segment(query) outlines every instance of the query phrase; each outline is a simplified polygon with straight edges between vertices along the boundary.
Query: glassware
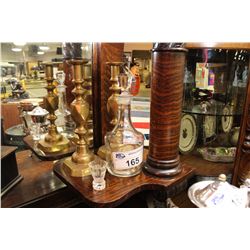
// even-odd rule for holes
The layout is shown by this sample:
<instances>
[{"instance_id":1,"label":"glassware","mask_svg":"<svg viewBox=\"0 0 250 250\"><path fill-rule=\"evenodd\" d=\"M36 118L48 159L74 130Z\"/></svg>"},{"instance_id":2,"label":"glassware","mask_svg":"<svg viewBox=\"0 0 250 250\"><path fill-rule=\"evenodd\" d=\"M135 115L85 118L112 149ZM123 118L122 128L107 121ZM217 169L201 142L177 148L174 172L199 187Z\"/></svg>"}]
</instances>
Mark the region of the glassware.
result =
<instances>
[{"instance_id":1,"label":"glassware","mask_svg":"<svg viewBox=\"0 0 250 250\"><path fill-rule=\"evenodd\" d=\"M131 99L132 95L130 93L130 85L128 82L128 75L123 73L119 75L119 84L121 88L122 93L118 97L118 103L119 107L118 114L118 121L116 125L112 131L106 135L106 149L107 147L106 159L108 162L108 171L113 175L121 177L128 177L136 175L140 173L143 163L143 152L144 138L143 134L137 131L133 126L131 121L130 108Z\"/></svg>"},{"instance_id":2,"label":"glassware","mask_svg":"<svg viewBox=\"0 0 250 250\"><path fill-rule=\"evenodd\" d=\"M39 149L37 148L39 140L41 139L41 124L39 123L33 123L32 125L31 123L31 128L30 133L32 136L32 138L34 142L34 148L35 150Z\"/></svg>"},{"instance_id":3,"label":"glassware","mask_svg":"<svg viewBox=\"0 0 250 250\"><path fill-rule=\"evenodd\" d=\"M101 190L105 189L106 186L105 175L108 163L100 158L99 157L95 157L95 160L90 162L89 165L92 177L93 177L93 180L92 185L94 190Z\"/></svg>"},{"instance_id":4,"label":"glassware","mask_svg":"<svg viewBox=\"0 0 250 250\"><path fill-rule=\"evenodd\" d=\"M56 124L58 128L61 128L62 132L66 133L66 137L70 138L74 137L74 134L75 124L71 116L71 113L67 107L66 96L66 87L64 84L65 77L65 73L62 71L58 71L56 75L58 83L59 83L57 87L58 94L59 100L58 108L55 113L57 117Z\"/></svg>"}]
</instances>

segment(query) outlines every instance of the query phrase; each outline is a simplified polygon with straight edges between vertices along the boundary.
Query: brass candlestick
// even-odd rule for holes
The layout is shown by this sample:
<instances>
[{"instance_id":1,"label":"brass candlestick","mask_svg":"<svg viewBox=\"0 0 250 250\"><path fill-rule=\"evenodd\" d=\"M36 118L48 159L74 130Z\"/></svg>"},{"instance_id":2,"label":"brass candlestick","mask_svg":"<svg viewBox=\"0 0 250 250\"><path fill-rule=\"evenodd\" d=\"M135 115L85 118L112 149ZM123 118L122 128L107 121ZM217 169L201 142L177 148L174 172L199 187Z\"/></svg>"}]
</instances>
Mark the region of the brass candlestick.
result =
<instances>
[{"instance_id":1,"label":"brass candlestick","mask_svg":"<svg viewBox=\"0 0 250 250\"><path fill-rule=\"evenodd\" d=\"M69 140L59 133L55 124L55 120L57 119L55 112L58 108L58 104L59 100L58 97L53 91L56 87L52 84L54 80L53 77L53 67L54 63L47 63L45 64L46 72L45 70L46 75L47 85L46 90L47 88L48 93L46 97L44 97L44 104L45 108L49 113L48 117L46 118L50 121L50 125L48 127L48 132L43 139L40 140L38 144L38 148L42 150L45 154L48 153L55 153L63 151L67 151L70 145L70 144Z\"/></svg>"},{"instance_id":2,"label":"brass candlestick","mask_svg":"<svg viewBox=\"0 0 250 250\"><path fill-rule=\"evenodd\" d=\"M118 105L117 100L118 102L118 97L121 91L121 89L118 82L118 77L120 73L120 68L123 63L121 62L108 62L107 65L110 66L111 73L111 77L109 81L111 85L111 87L109 88L112 92L111 96L108 98L107 105L107 109L109 120L109 130L113 129L117 123L118 119ZM99 149L97 153L102 159L106 159L106 149L105 145L104 145L99 148Z\"/></svg>"},{"instance_id":3,"label":"brass candlestick","mask_svg":"<svg viewBox=\"0 0 250 250\"><path fill-rule=\"evenodd\" d=\"M75 140L76 146L76 150L71 157L66 158L64 162L64 166L66 166L70 172L71 176L78 177L87 176L85 175L90 175L90 172L88 164L90 162L94 159L93 153L89 151L87 140L86 138L87 132L86 126L89 114L89 105L87 101L83 97L85 92L82 86L83 82L82 72L83 68L83 64L85 64L89 61L85 60L80 59L76 60L71 60L70 62L73 66L73 78L72 82L76 85L72 92L75 96L75 100L71 104L71 114L73 119L76 124L75 132L78 136L78 139Z\"/></svg>"},{"instance_id":4,"label":"brass candlestick","mask_svg":"<svg viewBox=\"0 0 250 250\"><path fill-rule=\"evenodd\" d=\"M121 89L118 82L118 77L120 73L120 66L124 63L120 62L108 62L107 65L110 65L111 71L111 76L110 80L111 86L109 89L113 92L111 96L108 98L107 105L107 109L110 122L112 128L117 124L118 118L118 102L117 104L118 97L121 91Z\"/></svg>"},{"instance_id":5,"label":"brass candlestick","mask_svg":"<svg viewBox=\"0 0 250 250\"><path fill-rule=\"evenodd\" d=\"M84 81L82 87L86 90L84 95L83 99L88 102L89 106L89 116L87 122L87 126L88 132L87 139L89 147L89 148L93 148L93 118L92 99L92 71L91 64L88 63L83 65L83 77Z\"/></svg>"}]
</instances>

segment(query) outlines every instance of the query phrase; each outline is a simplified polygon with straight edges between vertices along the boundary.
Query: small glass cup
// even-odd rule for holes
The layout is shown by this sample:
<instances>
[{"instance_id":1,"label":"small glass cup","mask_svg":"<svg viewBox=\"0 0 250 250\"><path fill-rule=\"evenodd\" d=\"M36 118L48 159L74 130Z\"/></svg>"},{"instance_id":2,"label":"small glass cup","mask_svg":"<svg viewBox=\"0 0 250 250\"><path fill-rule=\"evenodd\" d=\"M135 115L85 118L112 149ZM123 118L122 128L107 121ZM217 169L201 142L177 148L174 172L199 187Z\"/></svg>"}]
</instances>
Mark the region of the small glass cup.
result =
<instances>
[{"instance_id":1,"label":"small glass cup","mask_svg":"<svg viewBox=\"0 0 250 250\"><path fill-rule=\"evenodd\" d=\"M105 189L106 185L106 181L104 179L108 163L108 162L105 161L98 157L95 157L95 160L89 163L89 165L92 177L93 177L93 180L92 185L94 190L101 190Z\"/></svg>"}]
</instances>

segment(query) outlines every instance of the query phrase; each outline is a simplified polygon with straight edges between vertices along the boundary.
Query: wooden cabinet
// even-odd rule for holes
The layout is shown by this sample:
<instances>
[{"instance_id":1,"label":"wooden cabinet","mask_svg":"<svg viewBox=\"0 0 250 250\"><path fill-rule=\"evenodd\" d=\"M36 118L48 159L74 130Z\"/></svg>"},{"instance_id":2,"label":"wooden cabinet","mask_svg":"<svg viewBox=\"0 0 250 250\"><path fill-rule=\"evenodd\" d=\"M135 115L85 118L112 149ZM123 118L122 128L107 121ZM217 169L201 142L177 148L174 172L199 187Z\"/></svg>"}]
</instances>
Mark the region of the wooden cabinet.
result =
<instances>
[{"instance_id":1,"label":"wooden cabinet","mask_svg":"<svg viewBox=\"0 0 250 250\"><path fill-rule=\"evenodd\" d=\"M249 62L248 71L248 83L246 89L246 94L242 112L241 121L239 140L238 139L237 150L235 160L233 164L232 173L233 174L232 183L235 185L240 185L245 178L250 178L250 76L249 72L250 66ZM249 56L250 50L250 43L185 43L185 47L189 49L212 49L239 50L246 50Z\"/></svg>"}]
</instances>

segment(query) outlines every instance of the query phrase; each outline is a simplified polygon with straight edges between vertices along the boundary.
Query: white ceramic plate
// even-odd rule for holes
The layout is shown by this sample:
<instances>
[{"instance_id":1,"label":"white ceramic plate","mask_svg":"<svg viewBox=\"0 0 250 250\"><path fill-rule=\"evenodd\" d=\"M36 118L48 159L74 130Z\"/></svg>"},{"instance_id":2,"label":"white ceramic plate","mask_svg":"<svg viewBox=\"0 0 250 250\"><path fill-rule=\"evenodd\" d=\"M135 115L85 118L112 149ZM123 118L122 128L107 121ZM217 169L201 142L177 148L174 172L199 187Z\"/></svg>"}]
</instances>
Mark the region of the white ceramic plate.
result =
<instances>
[{"instance_id":1,"label":"white ceramic plate","mask_svg":"<svg viewBox=\"0 0 250 250\"><path fill-rule=\"evenodd\" d=\"M181 122L180 137L179 144L179 148L180 152L184 154L187 153L191 152L194 148L196 144L198 135L196 123L196 121L193 115L187 114L186 114L182 116Z\"/></svg>"}]
</instances>

